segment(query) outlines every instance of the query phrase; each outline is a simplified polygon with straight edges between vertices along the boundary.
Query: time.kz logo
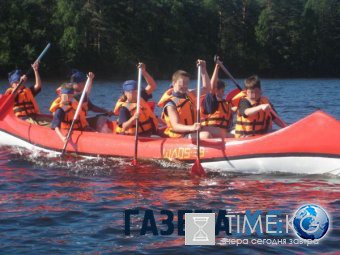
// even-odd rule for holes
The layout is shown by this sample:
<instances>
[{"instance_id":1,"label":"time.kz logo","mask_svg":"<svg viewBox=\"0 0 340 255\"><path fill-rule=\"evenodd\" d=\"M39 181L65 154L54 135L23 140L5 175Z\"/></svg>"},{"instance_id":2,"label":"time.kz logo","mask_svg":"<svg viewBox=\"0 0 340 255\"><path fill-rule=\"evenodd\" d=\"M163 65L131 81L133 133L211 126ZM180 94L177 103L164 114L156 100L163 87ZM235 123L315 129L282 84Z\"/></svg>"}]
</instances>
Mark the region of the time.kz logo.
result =
<instances>
[{"instance_id":1,"label":"time.kz logo","mask_svg":"<svg viewBox=\"0 0 340 255\"><path fill-rule=\"evenodd\" d=\"M304 205L297 210L294 216L293 222L293 226L295 231L297 235L303 239L308 239L312 240L316 239L320 239L327 233L329 226L330 221L328 216L325 210L321 207L317 205Z\"/></svg>"},{"instance_id":2,"label":"time.kz logo","mask_svg":"<svg viewBox=\"0 0 340 255\"><path fill-rule=\"evenodd\" d=\"M229 213L225 210L220 210L216 213L211 210L177 210L177 217L174 216L175 213L169 210L162 210L154 215L153 210L144 210L144 217L140 217L140 210L125 210L125 235L131 235L131 226L134 231L139 231L140 235L145 235L151 233L156 236L160 235L165 236L172 235L175 231L180 236L185 236L185 244L190 245L215 245L215 237L222 237L223 242L219 242L228 245L246 245L250 244L259 245L292 245L305 244L309 245L316 244L325 236L331 224L330 219L326 211L320 206L312 204L307 204L302 206L293 214L286 214L279 210L270 210L265 212L261 210L257 210L253 212L246 210L241 214L237 214ZM292 238L288 233L293 231L298 238Z\"/></svg>"}]
</instances>

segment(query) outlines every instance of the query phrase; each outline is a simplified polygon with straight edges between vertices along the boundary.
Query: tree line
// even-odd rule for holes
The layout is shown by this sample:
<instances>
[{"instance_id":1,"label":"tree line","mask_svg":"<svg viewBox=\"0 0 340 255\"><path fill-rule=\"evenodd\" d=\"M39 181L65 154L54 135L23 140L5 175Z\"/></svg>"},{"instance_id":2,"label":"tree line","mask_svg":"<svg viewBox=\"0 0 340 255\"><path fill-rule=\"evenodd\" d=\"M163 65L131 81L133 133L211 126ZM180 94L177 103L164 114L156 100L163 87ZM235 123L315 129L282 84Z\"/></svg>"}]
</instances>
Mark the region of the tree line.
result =
<instances>
[{"instance_id":1,"label":"tree line","mask_svg":"<svg viewBox=\"0 0 340 255\"><path fill-rule=\"evenodd\" d=\"M169 79L172 72L179 68L194 72L196 58L206 59L211 69L214 54L219 54L235 76L243 76L255 73L268 77L339 77L340 71L340 0L334 0L113 0L0 0L0 72L3 77L13 68L27 68L49 41L53 44L43 63L42 72L51 77L66 77L72 68L84 70L92 70L102 78L122 78L135 73L135 66L138 61L143 61L156 79Z\"/></svg>"}]
</instances>

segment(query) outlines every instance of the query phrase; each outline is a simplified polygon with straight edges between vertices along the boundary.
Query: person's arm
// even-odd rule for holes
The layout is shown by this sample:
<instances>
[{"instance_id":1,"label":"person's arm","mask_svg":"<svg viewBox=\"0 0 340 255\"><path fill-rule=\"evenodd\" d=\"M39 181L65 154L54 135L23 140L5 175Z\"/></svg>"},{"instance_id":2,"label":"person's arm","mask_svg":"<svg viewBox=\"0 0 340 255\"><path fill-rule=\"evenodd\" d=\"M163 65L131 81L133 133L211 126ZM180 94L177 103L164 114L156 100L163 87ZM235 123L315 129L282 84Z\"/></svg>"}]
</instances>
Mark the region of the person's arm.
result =
<instances>
[{"instance_id":1,"label":"person's arm","mask_svg":"<svg viewBox=\"0 0 340 255\"><path fill-rule=\"evenodd\" d=\"M167 113L169 117L170 121L174 131L179 132L191 132L196 131L200 129L200 123L195 123L192 125L184 125L180 123L179 122L179 117L178 112L177 112L175 107L170 105L166 107Z\"/></svg>"},{"instance_id":2,"label":"person's arm","mask_svg":"<svg viewBox=\"0 0 340 255\"><path fill-rule=\"evenodd\" d=\"M147 83L147 86L145 88L146 93L150 95L157 87L157 85L155 81L151 75L150 75L146 69L146 67L144 63L139 63L138 67L141 67L142 69L142 74Z\"/></svg>"},{"instance_id":3,"label":"person's arm","mask_svg":"<svg viewBox=\"0 0 340 255\"><path fill-rule=\"evenodd\" d=\"M92 87L94 78L95 76L93 72L89 72L88 75L87 75L90 80L90 84L88 88L87 93L86 93L88 97L89 97Z\"/></svg>"},{"instance_id":4,"label":"person's arm","mask_svg":"<svg viewBox=\"0 0 340 255\"><path fill-rule=\"evenodd\" d=\"M211 80L211 91L213 94L216 93L217 87L218 78L218 74L220 66L217 64L216 63L215 67Z\"/></svg>"},{"instance_id":5,"label":"person's arm","mask_svg":"<svg viewBox=\"0 0 340 255\"><path fill-rule=\"evenodd\" d=\"M118 126L121 127L123 132L125 132L132 124L133 126L134 121L136 120L136 116L131 116L131 114L129 110L125 107L120 107L119 109Z\"/></svg>"},{"instance_id":6,"label":"person's arm","mask_svg":"<svg viewBox=\"0 0 340 255\"><path fill-rule=\"evenodd\" d=\"M203 60L198 60L197 63L199 65L201 65L201 70L202 84L201 95L204 95L210 92L211 90L210 78L208 72L207 74L206 66L206 62Z\"/></svg>"},{"instance_id":7,"label":"person's arm","mask_svg":"<svg viewBox=\"0 0 340 255\"><path fill-rule=\"evenodd\" d=\"M41 86L42 86L41 80L38 69L39 69L39 64L40 63L36 62L31 65L33 70L34 70L35 78L35 84L32 86L30 88L31 91L33 96L35 97L41 90ZM24 76L27 81L27 78L24 74Z\"/></svg>"},{"instance_id":8,"label":"person's arm","mask_svg":"<svg viewBox=\"0 0 340 255\"><path fill-rule=\"evenodd\" d=\"M252 107L250 102L245 98L242 98L239 103L238 108L239 113L243 116L246 117L252 116L260 111L270 111L270 109L271 109L269 104L263 104L256 106Z\"/></svg>"},{"instance_id":9,"label":"person's arm","mask_svg":"<svg viewBox=\"0 0 340 255\"><path fill-rule=\"evenodd\" d=\"M34 90L36 91L40 91L41 89L42 84L41 79L39 73L39 62L35 62L31 65L34 72L35 77L35 81Z\"/></svg>"},{"instance_id":10,"label":"person's arm","mask_svg":"<svg viewBox=\"0 0 340 255\"><path fill-rule=\"evenodd\" d=\"M130 119L122 124L122 131L124 132L132 126L136 121L139 118L140 114L141 113L137 114L137 111Z\"/></svg>"},{"instance_id":11,"label":"person's arm","mask_svg":"<svg viewBox=\"0 0 340 255\"><path fill-rule=\"evenodd\" d=\"M261 111L266 111L266 112L270 111L271 108L269 104L262 104L260 105L248 108L244 111L245 115L250 116L252 116L256 114Z\"/></svg>"},{"instance_id":12,"label":"person's arm","mask_svg":"<svg viewBox=\"0 0 340 255\"><path fill-rule=\"evenodd\" d=\"M90 99L88 99L88 109L92 111L92 112L99 113L106 113L110 114L108 113L110 112L105 109L98 106L94 105Z\"/></svg>"}]
</instances>

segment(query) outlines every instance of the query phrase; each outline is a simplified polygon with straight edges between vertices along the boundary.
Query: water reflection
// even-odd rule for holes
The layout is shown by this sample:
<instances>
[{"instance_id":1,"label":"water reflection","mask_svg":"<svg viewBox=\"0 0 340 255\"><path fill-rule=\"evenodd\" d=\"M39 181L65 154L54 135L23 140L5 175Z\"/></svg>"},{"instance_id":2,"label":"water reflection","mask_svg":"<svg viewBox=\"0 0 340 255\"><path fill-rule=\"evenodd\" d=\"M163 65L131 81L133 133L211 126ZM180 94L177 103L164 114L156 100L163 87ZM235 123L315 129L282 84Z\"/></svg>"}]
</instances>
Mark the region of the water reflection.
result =
<instances>
[{"instance_id":1,"label":"water reflection","mask_svg":"<svg viewBox=\"0 0 340 255\"><path fill-rule=\"evenodd\" d=\"M159 162L141 162L137 168L132 167L128 159L73 159L61 160L54 158L38 158L8 150L3 150L0 154L0 218L2 223L0 227L1 238L11 245L34 240L40 244L45 244L62 249L76 247L81 250L81 244L97 243L101 248L97 250L109 252L116 251L123 252L162 249L174 253L184 244L184 237L174 235L167 237L140 236L140 230L144 209L153 209L159 216L162 209L169 209L176 213L179 209L199 209L226 210L231 213L243 213L247 210L280 210L290 213L305 203L315 203L324 207L335 219L339 219L340 212L338 207L340 194L339 178L328 176L306 176L285 174L251 175L232 173L210 173L206 179L191 179L186 168L163 168ZM140 209L142 214L134 219L135 224L132 228L132 236L128 237L124 236L124 209ZM338 225L334 225L334 229L328 242L335 244L336 235L340 230ZM25 235L25 239L10 240L13 234L17 236ZM12 229L11 235L4 230ZM59 234L55 239L55 228ZM162 218L158 218L157 225L161 222ZM35 230L35 235L27 232ZM184 252L191 249L183 247ZM173 219L177 222L177 214Z\"/></svg>"}]
</instances>

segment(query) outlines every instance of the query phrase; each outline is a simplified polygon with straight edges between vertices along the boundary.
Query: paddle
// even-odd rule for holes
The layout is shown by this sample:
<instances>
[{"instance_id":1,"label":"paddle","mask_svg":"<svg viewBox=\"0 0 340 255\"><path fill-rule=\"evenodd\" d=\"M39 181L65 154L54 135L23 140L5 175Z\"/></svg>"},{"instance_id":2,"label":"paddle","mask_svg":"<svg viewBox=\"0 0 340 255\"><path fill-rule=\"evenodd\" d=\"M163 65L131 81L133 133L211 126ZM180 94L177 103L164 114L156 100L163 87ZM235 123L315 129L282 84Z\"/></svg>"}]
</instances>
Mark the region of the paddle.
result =
<instances>
[{"instance_id":1,"label":"paddle","mask_svg":"<svg viewBox=\"0 0 340 255\"><path fill-rule=\"evenodd\" d=\"M214 57L215 63L219 65L222 70L226 73L233 82L237 88L230 92L228 94L226 97L226 101L231 101L232 98L240 92L242 91L242 89L238 82L235 79L231 74L220 60L220 57L216 55ZM270 111L272 115L276 118L281 122L282 122L284 126L288 126L287 125L277 114L272 108Z\"/></svg>"},{"instance_id":2,"label":"paddle","mask_svg":"<svg viewBox=\"0 0 340 255\"><path fill-rule=\"evenodd\" d=\"M2 96L0 100L0 120L2 120L6 115L11 108L12 110L12 105L14 104L15 98L17 94L17 92L20 86L22 85L23 81L24 80L20 80L19 84L15 87L11 94L5 95ZM50 47L50 43L49 42L45 48L34 62L40 61ZM31 72L32 68L29 68L25 75L28 76Z\"/></svg>"},{"instance_id":3,"label":"paddle","mask_svg":"<svg viewBox=\"0 0 340 255\"><path fill-rule=\"evenodd\" d=\"M78 105L73 119L69 130L68 131L66 138L66 140L61 153L61 156L63 156L66 150L67 145L72 133L74 124L78 117L81 107L90 84L91 84L90 79L89 77L88 77L83 91L80 99L78 103Z\"/></svg>"},{"instance_id":4,"label":"paddle","mask_svg":"<svg viewBox=\"0 0 340 255\"><path fill-rule=\"evenodd\" d=\"M200 162L200 130L201 129L197 130L197 152L196 159L191 169L191 175L202 177L202 176L206 176L206 174ZM201 66L202 65L198 64L198 68L197 87L197 97L196 101L197 101L196 105L197 123L200 123L200 109L201 83Z\"/></svg>"},{"instance_id":5,"label":"paddle","mask_svg":"<svg viewBox=\"0 0 340 255\"><path fill-rule=\"evenodd\" d=\"M236 80L231 74L220 60L220 57L216 55L214 57L215 63L219 65L220 67L229 77L240 91L242 91L242 89L238 82Z\"/></svg>"},{"instance_id":6,"label":"paddle","mask_svg":"<svg viewBox=\"0 0 340 255\"><path fill-rule=\"evenodd\" d=\"M140 64L138 67L138 78L137 97L137 106L136 113L139 114L140 112L140 107L141 91L142 73L142 68ZM135 144L134 153L134 157L132 161L132 165L135 166L137 165L138 146L138 134L139 124L139 120L137 117L136 121L135 136Z\"/></svg>"}]
</instances>

